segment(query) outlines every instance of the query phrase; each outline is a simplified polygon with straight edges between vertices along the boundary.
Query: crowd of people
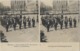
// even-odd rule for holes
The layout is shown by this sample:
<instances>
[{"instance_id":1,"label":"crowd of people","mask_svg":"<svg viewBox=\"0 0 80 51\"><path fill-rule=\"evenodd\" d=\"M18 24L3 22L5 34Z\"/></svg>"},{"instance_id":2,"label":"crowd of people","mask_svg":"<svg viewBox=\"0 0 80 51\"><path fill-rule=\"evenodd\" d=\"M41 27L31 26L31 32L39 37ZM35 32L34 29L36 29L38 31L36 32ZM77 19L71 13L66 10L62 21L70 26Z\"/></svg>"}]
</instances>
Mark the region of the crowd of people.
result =
<instances>
[{"instance_id":1,"label":"crowd of people","mask_svg":"<svg viewBox=\"0 0 80 51\"><path fill-rule=\"evenodd\" d=\"M20 30L21 29L22 29L23 26L25 30L28 26L28 28L35 27L35 22L36 22L34 17L30 18L29 15L27 19L25 15L23 18L21 14L20 16L11 17L9 16L5 16L1 18L1 25L6 28L7 33L9 30L9 28L13 28L15 31L18 26Z\"/></svg>"},{"instance_id":2,"label":"crowd of people","mask_svg":"<svg viewBox=\"0 0 80 51\"><path fill-rule=\"evenodd\" d=\"M57 30L59 26L61 30L62 29L65 28L66 29L74 27L75 28L77 24L77 22L76 18L72 18L71 16L69 17L65 16L65 18L63 15L54 17L55 16L47 15L46 16L42 16L41 19L42 25L47 28L47 32L51 31L50 30L50 28L55 28L53 29Z\"/></svg>"}]
</instances>

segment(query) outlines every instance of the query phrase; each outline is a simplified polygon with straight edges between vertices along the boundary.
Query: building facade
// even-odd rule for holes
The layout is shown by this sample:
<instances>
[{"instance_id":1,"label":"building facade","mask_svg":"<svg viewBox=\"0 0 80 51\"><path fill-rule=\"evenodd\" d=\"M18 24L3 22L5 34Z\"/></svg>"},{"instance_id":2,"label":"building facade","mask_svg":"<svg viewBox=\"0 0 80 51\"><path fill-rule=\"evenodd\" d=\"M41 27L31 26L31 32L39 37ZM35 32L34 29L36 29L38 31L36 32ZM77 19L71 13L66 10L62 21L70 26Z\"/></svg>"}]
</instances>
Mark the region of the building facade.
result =
<instances>
[{"instance_id":1,"label":"building facade","mask_svg":"<svg viewBox=\"0 0 80 51\"><path fill-rule=\"evenodd\" d=\"M26 0L11 0L11 10L16 11L21 11L19 10L25 11L26 9Z\"/></svg>"},{"instance_id":2,"label":"building facade","mask_svg":"<svg viewBox=\"0 0 80 51\"><path fill-rule=\"evenodd\" d=\"M31 13L32 12L37 12L37 8L36 4L37 4L36 0L11 0L11 10L14 11L21 11L21 10L25 12Z\"/></svg>"},{"instance_id":3,"label":"building facade","mask_svg":"<svg viewBox=\"0 0 80 51\"><path fill-rule=\"evenodd\" d=\"M27 10L26 8L27 12L35 12L36 14L38 7L37 9L36 1L28 3L27 4Z\"/></svg>"}]
</instances>

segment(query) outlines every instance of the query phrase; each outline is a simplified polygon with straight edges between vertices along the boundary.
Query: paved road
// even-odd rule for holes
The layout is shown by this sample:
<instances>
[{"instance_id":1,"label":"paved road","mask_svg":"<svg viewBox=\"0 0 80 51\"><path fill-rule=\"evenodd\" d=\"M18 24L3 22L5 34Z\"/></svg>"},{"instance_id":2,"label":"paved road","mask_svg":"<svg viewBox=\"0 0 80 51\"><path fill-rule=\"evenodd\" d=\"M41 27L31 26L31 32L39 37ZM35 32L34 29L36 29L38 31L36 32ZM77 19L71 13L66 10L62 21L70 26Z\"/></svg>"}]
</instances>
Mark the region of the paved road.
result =
<instances>
[{"instance_id":1,"label":"paved road","mask_svg":"<svg viewBox=\"0 0 80 51\"><path fill-rule=\"evenodd\" d=\"M53 29L55 28L51 28L49 33L48 31L47 33L47 29L43 26L41 24L41 31L42 29L47 37L47 41L50 42L80 42L80 24L76 26L78 27L76 28L70 28L61 30L58 26L58 30L57 31Z\"/></svg>"},{"instance_id":2,"label":"paved road","mask_svg":"<svg viewBox=\"0 0 80 51\"><path fill-rule=\"evenodd\" d=\"M41 31L42 29L47 37L47 41L50 42L80 42L80 21L77 26L77 28L71 28L60 30L60 28L59 26L57 31L55 30L53 29L55 28L50 28L50 32L47 32L47 30L44 26L40 25ZM71 16L73 19L75 16L78 21L78 15L65 15L65 16L70 17ZM40 23L41 25L41 22Z\"/></svg>"},{"instance_id":3,"label":"paved road","mask_svg":"<svg viewBox=\"0 0 80 51\"><path fill-rule=\"evenodd\" d=\"M37 23L35 28L31 28L23 29L19 30L17 26L17 30L15 32L12 27L11 29L10 27L9 32L6 32L5 27L4 29L1 25L0 27L1 31L2 29L6 37L9 42L39 42L39 31L38 27L39 29L38 25Z\"/></svg>"}]
</instances>

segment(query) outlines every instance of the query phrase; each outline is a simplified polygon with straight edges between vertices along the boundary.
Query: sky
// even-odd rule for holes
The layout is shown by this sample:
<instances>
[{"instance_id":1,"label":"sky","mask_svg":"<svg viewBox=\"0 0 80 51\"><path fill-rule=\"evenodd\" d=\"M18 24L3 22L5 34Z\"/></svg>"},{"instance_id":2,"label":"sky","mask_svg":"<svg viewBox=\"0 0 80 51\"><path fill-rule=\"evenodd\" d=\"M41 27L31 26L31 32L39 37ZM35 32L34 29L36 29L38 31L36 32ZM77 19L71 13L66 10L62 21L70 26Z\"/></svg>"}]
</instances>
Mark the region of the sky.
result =
<instances>
[{"instance_id":1,"label":"sky","mask_svg":"<svg viewBox=\"0 0 80 51\"><path fill-rule=\"evenodd\" d=\"M39 0L41 1L47 5L52 5L53 0ZM7 6L10 6L10 0L0 0L0 2ZM47 3L49 4L46 4Z\"/></svg>"},{"instance_id":2,"label":"sky","mask_svg":"<svg viewBox=\"0 0 80 51\"><path fill-rule=\"evenodd\" d=\"M52 3L57 0L39 0L42 2L46 5L51 6L52 6ZM70 5L73 1L74 2L79 0L66 0L70 2ZM65 0L61 0L59 1L63 1Z\"/></svg>"},{"instance_id":3,"label":"sky","mask_svg":"<svg viewBox=\"0 0 80 51\"><path fill-rule=\"evenodd\" d=\"M53 1L56 1L54 0L39 0L42 2L46 5L51 6L52 6ZM3 5L8 6L10 6L10 1L12 0L0 0L1 3L3 3ZM73 1L77 1L79 0L71 0ZM70 1L72 1L70 0L68 0Z\"/></svg>"},{"instance_id":4,"label":"sky","mask_svg":"<svg viewBox=\"0 0 80 51\"><path fill-rule=\"evenodd\" d=\"M10 0L0 0L1 3L6 6L10 6Z\"/></svg>"},{"instance_id":5,"label":"sky","mask_svg":"<svg viewBox=\"0 0 80 51\"><path fill-rule=\"evenodd\" d=\"M42 2L46 5L51 6L52 6L53 0L39 0Z\"/></svg>"},{"instance_id":6,"label":"sky","mask_svg":"<svg viewBox=\"0 0 80 51\"><path fill-rule=\"evenodd\" d=\"M10 4L11 0L0 0L1 3L6 6L10 6ZM26 1L27 1L28 0L26 0ZM36 0L33 0L34 1ZM31 1L32 1L32 0L31 0Z\"/></svg>"}]
</instances>

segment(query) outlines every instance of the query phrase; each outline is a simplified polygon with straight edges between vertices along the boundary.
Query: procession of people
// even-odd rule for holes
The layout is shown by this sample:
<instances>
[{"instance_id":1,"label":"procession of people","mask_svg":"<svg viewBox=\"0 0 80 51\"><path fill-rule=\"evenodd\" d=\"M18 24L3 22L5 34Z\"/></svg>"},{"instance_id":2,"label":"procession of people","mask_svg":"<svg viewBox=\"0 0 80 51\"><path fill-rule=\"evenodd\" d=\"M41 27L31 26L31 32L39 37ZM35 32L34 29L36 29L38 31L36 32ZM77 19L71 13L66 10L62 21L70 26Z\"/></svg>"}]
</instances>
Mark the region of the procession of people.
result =
<instances>
[{"instance_id":1,"label":"procession of people","mask_svg":"<svg viewBox=\"0 0 80 51\"><path fill-rule=\"evenodd\" d=\"M59 16L55 16L57 17L50 15L45 15L47 16L42 16L41 19L42 24L45 28L46 27L48 33L50 30L50 28L55 28L53 29L58 30L58 27L61 29L65 28L66 29L75 27L74 28L78 27L77 26L77 22L76 18L72 18L71 16L69 17L65 16L65 18L63 15Z\"/></svg>"},{"instance_id":2,"label":"procession of people","mask_svg":"<svg viewBox=\"0 0 80 51\"><path fill-rule=\"evenodd\" d=\"M22 15L12 17L7 15L7 16L2 17L1 20L1 24L4 28L5 27L7 33L9 30L9 28L14 28L12 29L17 30L17 27L19 27L19 29L25 28L23 29L25 29L33 27L35 27L35 25L36 21L34 17L31 18L29 15L28 17L24 16L22 18Z\"/></svg>"}]
</instances>

